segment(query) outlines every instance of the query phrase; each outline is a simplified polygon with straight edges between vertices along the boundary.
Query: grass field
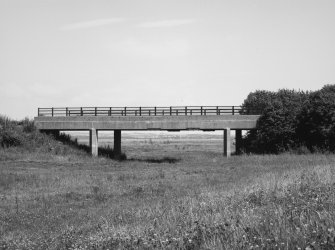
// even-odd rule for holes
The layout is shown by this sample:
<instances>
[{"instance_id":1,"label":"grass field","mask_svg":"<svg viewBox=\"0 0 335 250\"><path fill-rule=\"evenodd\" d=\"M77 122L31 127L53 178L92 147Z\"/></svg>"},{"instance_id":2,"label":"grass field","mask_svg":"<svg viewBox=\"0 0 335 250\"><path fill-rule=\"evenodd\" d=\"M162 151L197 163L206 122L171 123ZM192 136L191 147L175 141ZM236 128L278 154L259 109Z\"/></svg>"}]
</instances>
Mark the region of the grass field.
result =
<instances>
[{"instance_id":1,"label":"grass field","mask_svg":"<svg viewBox=\"0 0 335 250\"><path fill-rule=\"evenodd\" d=\"M145 137L139 140L124 135L123 148L127 152L128 160L119 162L103 158L92 158L84 153L28 153L15 149L0 149L0 249L204 249L334 249L335 245L335 155L302 155L234 156L229 159L222 158L222 135L209 134L200 136L188 135L177 138L172 134L166 138ZM109 143L108 134L100 140Z\"/></svg>"}]
</instances>

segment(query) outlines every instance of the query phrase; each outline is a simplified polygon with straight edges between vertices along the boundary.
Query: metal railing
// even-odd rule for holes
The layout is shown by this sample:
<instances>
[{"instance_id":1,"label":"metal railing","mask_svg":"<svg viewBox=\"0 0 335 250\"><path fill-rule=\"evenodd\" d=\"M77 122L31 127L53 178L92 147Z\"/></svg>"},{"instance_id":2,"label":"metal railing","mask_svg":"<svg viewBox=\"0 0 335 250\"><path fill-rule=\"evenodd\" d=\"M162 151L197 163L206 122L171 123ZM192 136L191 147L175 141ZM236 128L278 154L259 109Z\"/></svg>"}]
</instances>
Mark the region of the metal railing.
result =
<instances>
[{"instance_id":1,"label":"metal railing","mask_svg":"<svg viewBox=\"0 0 335 250\"><path fill-rule=\"evenodd\" d=\"M42 108L38 108L38 116L60 117L69 116L136 116L195 116L218 115L237 115L260 114L257 110L252 110L244 111L241 106L172 106L168 107L62 107Z\"/></svg>"}]
</instances>

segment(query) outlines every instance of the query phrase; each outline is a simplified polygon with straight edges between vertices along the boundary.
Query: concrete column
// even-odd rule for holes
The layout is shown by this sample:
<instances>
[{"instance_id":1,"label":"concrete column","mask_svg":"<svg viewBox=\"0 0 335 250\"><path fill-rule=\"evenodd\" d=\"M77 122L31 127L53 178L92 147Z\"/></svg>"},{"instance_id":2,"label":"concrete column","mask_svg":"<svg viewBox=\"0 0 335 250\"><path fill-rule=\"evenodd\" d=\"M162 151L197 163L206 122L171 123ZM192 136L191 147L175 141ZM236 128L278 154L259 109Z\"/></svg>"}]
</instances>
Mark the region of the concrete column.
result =
<instances>
[{"instance_id":1,"label":"concrete column","mask_svg":"<svg viewBox=\"0 0 335 250\"><path fill-rule=\"evenodd\" d=\"M90 131L90 137L89 135L90 139L89 142L91 150L92 157L93 156L98 156L98 131L94 128L93 127Z\"/></svg>"},{"instance_id":2,"label":"concrete column","mask_svg":"<svg viewBox=\"0 0 335 250\"><path fill-rule=\"evenodd\" d=\"M224 156L228 157L227 158L231 156L231 143L230 128L226 128L224 131Z\"/></svg>"},{"instance_id":3,"label":"concrete column","mask_svg":"<svg viewBox=\"0 0 335 250\"><path fill-rule=\"evenodd\" d=\"M241 129L237 129L236 131L235 129L235 143L236 147L235 151L236 155L238 155L242 153L241 151L242 143L242 131Z\"/></svg>"},{"instance_id":4,"label":"concrete column","mask_svg":"<svg viewBox=\"0 0 335 250\"><path fill-rule=\"evenodd\" d=\"M120 159L121 155L121 130L114 130L114 150L113 148L114 158L116 159Z\"/></svg>"}]
</instances>

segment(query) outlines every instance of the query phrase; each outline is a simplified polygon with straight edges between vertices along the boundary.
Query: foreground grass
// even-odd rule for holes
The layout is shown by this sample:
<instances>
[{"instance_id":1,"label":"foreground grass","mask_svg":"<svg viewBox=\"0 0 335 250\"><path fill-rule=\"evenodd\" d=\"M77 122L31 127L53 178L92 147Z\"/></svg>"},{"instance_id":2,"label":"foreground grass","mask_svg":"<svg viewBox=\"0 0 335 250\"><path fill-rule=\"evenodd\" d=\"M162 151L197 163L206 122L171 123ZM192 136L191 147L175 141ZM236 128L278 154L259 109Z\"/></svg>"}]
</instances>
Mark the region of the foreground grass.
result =
<instances>
[{"instance_id":1,"label":"foreground grass","mask_svg":"<svg viewBox=\"0 0 335 250\"><path fill-rule=\"evenodd\" d=\"M157 159L141 159L119 162L104 159L56 157L39 159L36 155L28 159L22 158L18 160L3 156L15 153L6 151L1 151L0 175L0 248L7 249L150 249L154 248L167 249L306 249L335 249L335 212L334 208L335 188L335 155L290 155L268 156L246 156L223 159L219 153L183 152L175 158Z\"/></svg>"}]
</instances>

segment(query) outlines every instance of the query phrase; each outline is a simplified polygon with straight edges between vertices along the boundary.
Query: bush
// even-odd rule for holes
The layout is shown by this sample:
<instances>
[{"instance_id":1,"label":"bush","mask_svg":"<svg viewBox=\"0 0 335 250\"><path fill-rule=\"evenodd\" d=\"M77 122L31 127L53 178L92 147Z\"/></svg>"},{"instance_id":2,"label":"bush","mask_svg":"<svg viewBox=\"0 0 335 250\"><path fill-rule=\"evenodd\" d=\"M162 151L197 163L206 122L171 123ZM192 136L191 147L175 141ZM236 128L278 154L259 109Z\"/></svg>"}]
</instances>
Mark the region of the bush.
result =
<instances>
[{"instance_id":1,"label":"bush","mask_svg":"<svg viewBox=\"0 0 335 250\"><path fill-rule=\"evenodd\" d=\"M298 117L298 123L296 132L299 139L301 143L305 144L309 150L313 151L317 150L326 151L335 151L335 85L326 85L320 90L312 93L309 98L308 102L306 102L301 112Z\"/></svg>"},{"instance_id":2,"label":"bush","mask_svg":"<svg viewBox=\"0 0 335 250\"><path fill-rule=\"evenodd\" d=\"M325 85L322 89L314 92L306 92L282 89L277 92L262 91L258 91L249 94L242 106L242 112L252 114L254 110L262 110L261 115L257 123L257 130L250 131L244 139L245 152L264 153L278 153L291 150L299 152L299 148L305 148L304 151L319 152L335 152L335 85Z\"/></svg>"},{"instance_id":3,"label":"bush","mask_svg":"<svg viewBox=\"0 0 335 250\"><path fill-rule=\"evenodd\" d=\"M6 129L8 130L2 130L0 133L0 142L2 147L6 147L19 146L23 145L24 141L24 139L20 133L19 134L16 130L10 129Z\"/></svg>"},{"instance_id":4,"label":"bush","mask_svg":"<svg viewBox=\"0 0 335 250\"><path fill-rule=\"evenodd\" d=\"M278 153L286 151L299 146L299 141L296 135L297 121L297 117L308 97L309 93L292 90L283 89L276 92L262 91L257 91L248 95L242 106L245 111L259 110L263 111L257 123L257 130L250 131L244 139L245 151L247 152L262 153Z\"/></svg>"}]
</instances>

